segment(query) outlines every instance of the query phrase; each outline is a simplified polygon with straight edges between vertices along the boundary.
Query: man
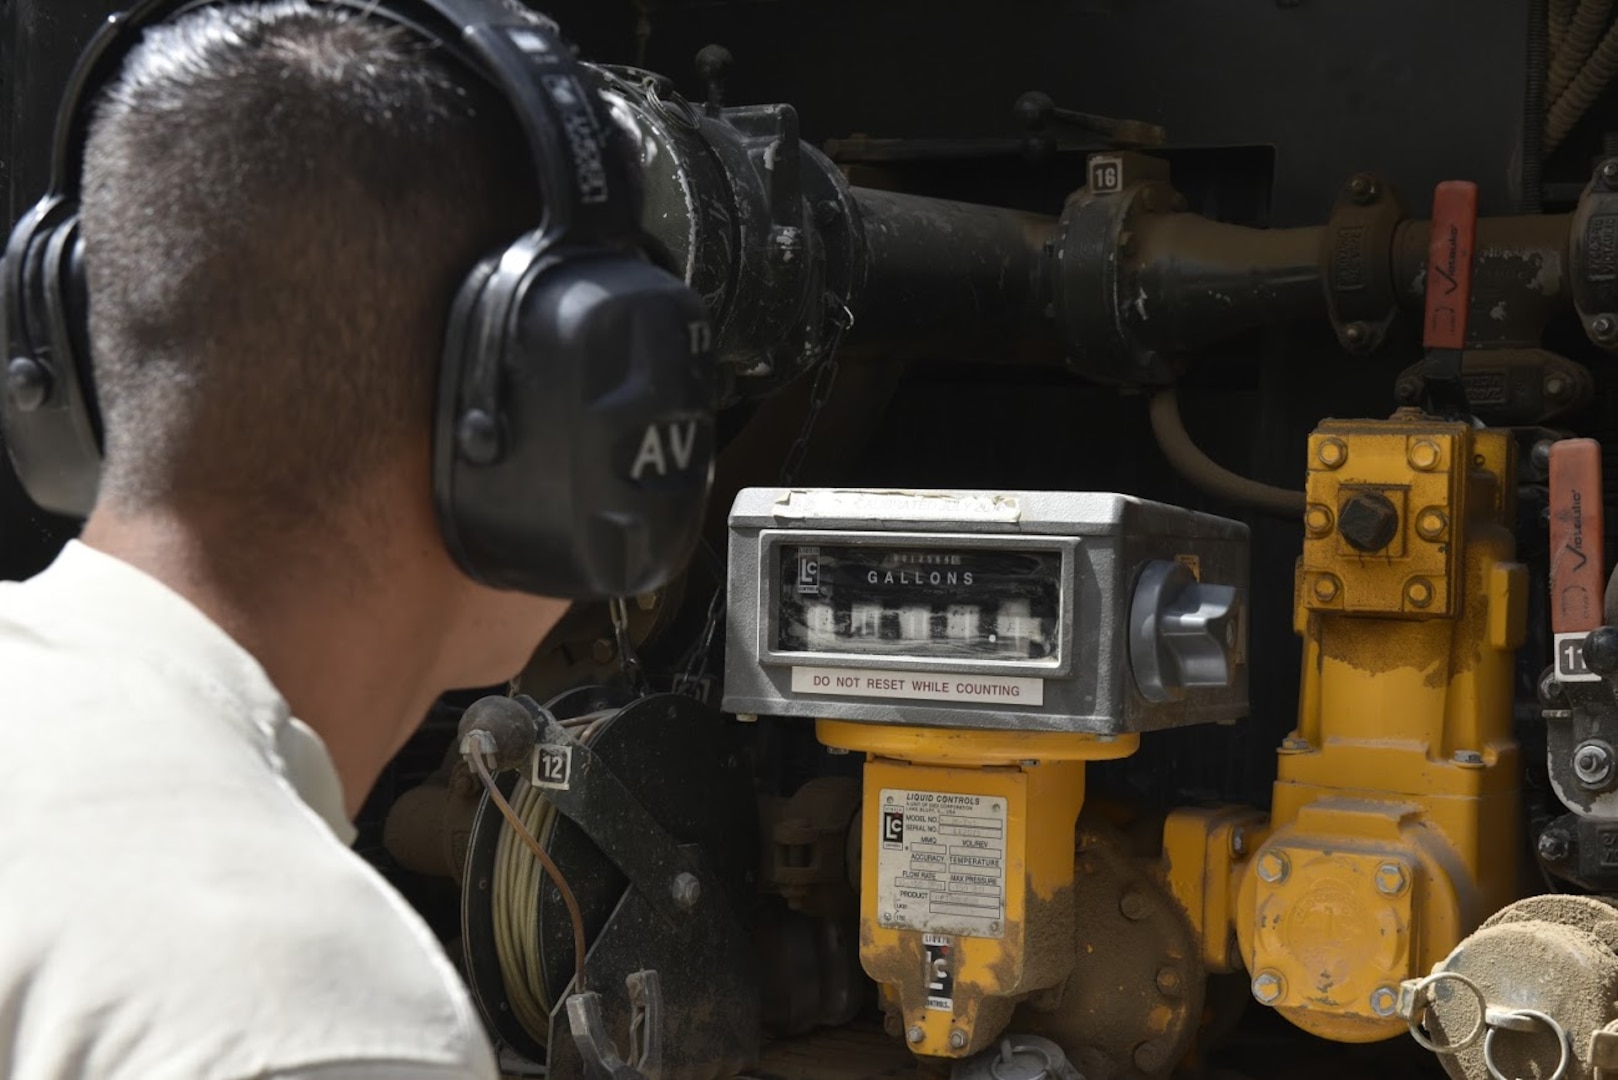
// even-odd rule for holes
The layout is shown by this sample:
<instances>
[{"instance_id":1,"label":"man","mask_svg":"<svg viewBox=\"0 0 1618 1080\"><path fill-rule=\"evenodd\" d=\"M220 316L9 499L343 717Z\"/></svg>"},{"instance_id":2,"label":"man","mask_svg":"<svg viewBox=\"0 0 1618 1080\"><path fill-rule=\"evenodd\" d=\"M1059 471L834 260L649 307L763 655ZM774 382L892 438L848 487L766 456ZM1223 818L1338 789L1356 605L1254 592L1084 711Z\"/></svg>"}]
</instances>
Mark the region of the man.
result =
<instances>
[{"instance_id":1,"label":"man","mask_svg":"<svg viewBox=\"0 0 1618 1080\"><path fill-rule=\"evenodd\" d=\"M98 502L82 534L43 575L0 587L0 1075L17 1078L486 1078L494 1075L489 1047L454 971L422 922L349 847L352 816L384 765L444 689L499 683L517 672L566 603L476 586L451 563L435 523L428 466L435 371L454 287L477 259L532 225L538 213L525 145L504 105L410 33L357 12L288 1L199 9L149 31L97 108L86 152L81 213L106 459Z\"/></svg>"}]
</instances>

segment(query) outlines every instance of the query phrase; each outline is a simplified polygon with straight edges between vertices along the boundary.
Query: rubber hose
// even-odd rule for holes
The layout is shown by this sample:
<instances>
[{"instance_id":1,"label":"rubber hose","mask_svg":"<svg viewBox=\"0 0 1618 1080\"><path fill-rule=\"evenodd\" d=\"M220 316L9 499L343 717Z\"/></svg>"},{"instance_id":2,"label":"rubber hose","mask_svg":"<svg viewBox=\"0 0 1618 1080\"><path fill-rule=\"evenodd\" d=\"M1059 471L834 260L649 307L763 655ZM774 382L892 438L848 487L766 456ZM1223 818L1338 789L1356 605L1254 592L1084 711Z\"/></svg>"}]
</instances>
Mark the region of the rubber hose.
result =
<instances>
[{"instance_id":1,"label":"rubber hose","mask_svg":"<svg viewBox=\"0 0 1618 1080\"><path fill-rule=\"evenodd\" d=\"M1296 520L1302 518L1306 504L1305 493L1264 484L1238 475L1217 464L1194 444L1183 423L1175 389L1169 388L1159 392L1151 399L1149 407L1150 422L1157 442L1164 455L1177 472L1202 490L1231 502L1251 507L1267 514Z\"/></svg>"},{"instance_id":2,"label":"rubber hose","mask_svg":"<svg viewBox=\"0 0 1618 1080\"><path fill-rule=\"evenodd\" d=\"M1552 62L1562 49L1576 6L1576 0L1550 0L1548 15L1548 48Z\"/></svg>"},{"instance_id":3,"label":"rubber hose","mask_svg":"<svg viewBox=\"0 0 1618 1080\"><path fill-rule=\"evenodd\" d=\"M1572 130L1618 73L1618 24L1614 24L1602 38L1594 53L1573 82L1556 100L1547 119L1545 146L1545 153L1553 151Z\"/></svg>"},{"instance_id":4,"label":"rubber hose","mask_svg":"<svg viewBox=\"0 0 1618 1080\"><path fill-rule=\"evenodd\" d=\"M1548 101L1555 103L1576 78L1607 24L1614 0L1581 0L1565 34L1551 68L1546 92Z\"/></svg>"}]
</instances>

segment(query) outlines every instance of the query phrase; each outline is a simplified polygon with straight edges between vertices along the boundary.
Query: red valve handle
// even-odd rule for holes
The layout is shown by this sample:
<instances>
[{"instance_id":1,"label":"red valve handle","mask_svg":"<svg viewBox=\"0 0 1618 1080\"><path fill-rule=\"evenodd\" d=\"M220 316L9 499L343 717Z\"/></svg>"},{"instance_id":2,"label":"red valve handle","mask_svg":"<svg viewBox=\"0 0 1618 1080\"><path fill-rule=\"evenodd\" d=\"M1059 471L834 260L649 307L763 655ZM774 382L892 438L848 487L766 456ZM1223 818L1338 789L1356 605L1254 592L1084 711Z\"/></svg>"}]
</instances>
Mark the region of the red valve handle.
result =
<instances>
[{"instance_id":1,"label":"red valve handle","mask_svg":"<svg viewBox=\"0 0 1618 1080\"><path fill-rule=\"evenodd\" d=\"M1589 632L1602 624L1606 578L1603 549L1604 519L1600 444L1590 438L1560 440L1551 445L1549 466L1551 619L1554 634Z\"/></svg>"},{"instance_id":2,"label":"red valve handle","mask_svg":"<svg viewBox=\"0 0 1618 1080\"><path fill-rule=\"evenodd\" d=\"M1424 345L1429 350L1445 349L1460 350L1464 348L1467 317L1471 293L1473 252L1476 232L1478 189L1474 182L1453 180L1439 183L1435 188L1426 279Z\"/></svg>"}]
</instances>

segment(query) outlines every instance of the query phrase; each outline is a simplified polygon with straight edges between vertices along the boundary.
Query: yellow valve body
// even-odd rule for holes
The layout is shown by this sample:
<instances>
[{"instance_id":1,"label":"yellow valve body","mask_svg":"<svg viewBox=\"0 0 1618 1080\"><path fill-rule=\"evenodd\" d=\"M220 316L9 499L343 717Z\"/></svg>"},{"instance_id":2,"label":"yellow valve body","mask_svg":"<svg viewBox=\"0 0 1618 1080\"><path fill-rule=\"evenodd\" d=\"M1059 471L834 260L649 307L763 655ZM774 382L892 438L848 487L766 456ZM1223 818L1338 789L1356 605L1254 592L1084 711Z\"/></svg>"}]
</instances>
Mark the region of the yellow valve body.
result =
<instances>
[{"instance_id":1,"label":"yellow valve body","mask_svg":"<svg viewBox=\"0 0 1618 1080\"><path fill-rule=\"evenodd\" d=\"M826 745L869 753L863 780L861 919L861 963L899 1013L908 1045L919 1056L965 1057L989 1047L1007 1025L1018 997L1060 984L1074 965L1074 827L1084 796L1084 761L1125 756L1138 746L1138 735L1109 739L1053 733L926 729L820 720L816 732Z\"/></svg>"}]
</instances>

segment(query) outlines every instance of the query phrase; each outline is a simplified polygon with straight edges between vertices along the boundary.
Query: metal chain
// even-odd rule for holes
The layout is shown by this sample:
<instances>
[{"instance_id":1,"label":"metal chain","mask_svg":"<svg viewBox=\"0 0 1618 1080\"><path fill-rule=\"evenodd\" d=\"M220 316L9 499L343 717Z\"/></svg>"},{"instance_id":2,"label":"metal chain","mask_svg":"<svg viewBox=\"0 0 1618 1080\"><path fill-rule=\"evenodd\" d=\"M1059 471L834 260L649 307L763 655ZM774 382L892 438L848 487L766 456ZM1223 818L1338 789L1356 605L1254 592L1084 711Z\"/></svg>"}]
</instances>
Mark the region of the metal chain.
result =
<instances>
[{"instance_id":1,"label":"metal chain","mask_svg":"<svg viewBox=\"0 0 1618 1080\"><path fill-rule=\"evenodd\" d=\"M854 315L843 299L828 291L824 297L832 329L823 359L811 387L805 416L798 435L789 449L778 477L778 487L792 487L806 458L819 415L831 397L839 369L837 353L844 337L854 324ZM722 578L711 599L703 631L685 669L676 679L676 691L705 701L707 695L704 686L720 621L723 617L725 604L725 586Z\"/></svg>"}]
</instances>

